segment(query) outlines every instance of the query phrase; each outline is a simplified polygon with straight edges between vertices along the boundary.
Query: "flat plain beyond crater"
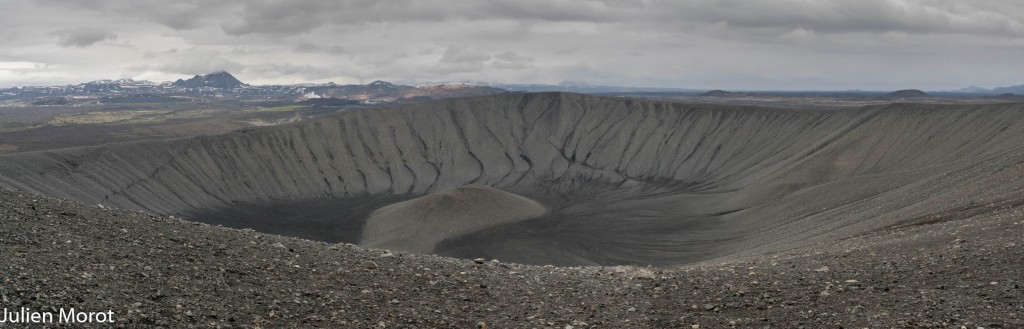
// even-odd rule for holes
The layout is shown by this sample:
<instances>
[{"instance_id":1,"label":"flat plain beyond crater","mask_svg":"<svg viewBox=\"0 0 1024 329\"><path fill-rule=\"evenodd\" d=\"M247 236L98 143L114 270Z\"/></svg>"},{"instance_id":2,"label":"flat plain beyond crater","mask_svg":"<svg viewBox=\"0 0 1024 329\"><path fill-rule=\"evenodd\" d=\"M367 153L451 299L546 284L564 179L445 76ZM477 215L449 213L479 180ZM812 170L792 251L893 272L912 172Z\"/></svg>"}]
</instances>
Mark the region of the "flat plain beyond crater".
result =
<instances>
[{"instance_id":1,"label":"flat plain beyond crater","mask_svg":"<svg viewBox=\"0 0 1024 329\"><path fill-rule=\"evenodd\" d=\"M1024 161L1024 104L954 105L900 103L834 110L801 110L680 103L559 93L538 93L477 97L341 112L296 123L242 130L227 134L11 154L0 157L0 184L6 188L233 227L320 240L466 258L483 258L538 265L676 265L776 252L895 228L960 219L1024 203L1018 176L1006 174Z\"/></svg>"}]
</instances>

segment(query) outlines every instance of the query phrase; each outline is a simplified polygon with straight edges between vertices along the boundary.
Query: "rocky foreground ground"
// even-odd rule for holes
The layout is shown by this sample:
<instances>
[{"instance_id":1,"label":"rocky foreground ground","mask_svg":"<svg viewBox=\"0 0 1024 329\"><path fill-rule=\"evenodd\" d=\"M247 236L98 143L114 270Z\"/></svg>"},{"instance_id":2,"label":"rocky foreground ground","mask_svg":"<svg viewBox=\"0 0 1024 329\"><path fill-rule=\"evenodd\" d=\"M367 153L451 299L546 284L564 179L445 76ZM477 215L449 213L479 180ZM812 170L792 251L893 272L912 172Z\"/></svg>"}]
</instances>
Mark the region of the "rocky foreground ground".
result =
<instances>
[{"instance_id":1,"label":"rocky foreground ground","mask_svg":"<svg viewBox=\"0 0 1024 329\"><path fill-rule=\"evenodd\" d=\"M114 311L117 327L197 327L474 328L483 320L489 328L681 328L767 327L788 328L863 327L1024 328L1024 274L1024 214L1010 208L969 218L879 232L809 248L742 259L728 259L675 268L522 266L489 260L465 260L364 249L345 244L330 244L224 228L14 192L0 192L0 292L4 309L25 307L42 311L73 307L81 310Z\"/></svg>"}]
</instances>

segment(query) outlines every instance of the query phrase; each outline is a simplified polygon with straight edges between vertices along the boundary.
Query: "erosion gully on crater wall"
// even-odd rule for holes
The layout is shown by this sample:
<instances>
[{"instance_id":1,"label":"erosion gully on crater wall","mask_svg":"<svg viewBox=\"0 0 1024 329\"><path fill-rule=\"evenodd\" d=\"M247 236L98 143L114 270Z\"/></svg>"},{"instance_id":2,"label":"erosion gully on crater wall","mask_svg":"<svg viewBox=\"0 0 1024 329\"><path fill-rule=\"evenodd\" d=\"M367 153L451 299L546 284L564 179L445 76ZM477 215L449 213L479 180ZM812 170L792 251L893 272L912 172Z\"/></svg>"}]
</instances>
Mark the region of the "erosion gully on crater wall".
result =
<instances>
[{"instance_id":1,"label":"erosion gully on crater wall","mask_svg":"<svg viewBox=\"0 0 1024 329\"><path fill-rule=\"evenodd\" d=\"M182 215L194 220L320 240L470 258L484 257L531 264L582 265L642 264L669 265L781 250L891 227L937 220L931 215L954 209L974 209L977 196L998 193L1019 200L1021 192L988 179L991 174L1024 161L1024 107L1020 104L986 105L939 105L897 104L831 111L801 111L732 106L697 105L557 93L488 96L346 112L292 124L186 139L127 143L0 156L0 186L153 213ZM448 226L429 232L429 243L408 243L439 223Z\"/></svg>"}]
</instances>

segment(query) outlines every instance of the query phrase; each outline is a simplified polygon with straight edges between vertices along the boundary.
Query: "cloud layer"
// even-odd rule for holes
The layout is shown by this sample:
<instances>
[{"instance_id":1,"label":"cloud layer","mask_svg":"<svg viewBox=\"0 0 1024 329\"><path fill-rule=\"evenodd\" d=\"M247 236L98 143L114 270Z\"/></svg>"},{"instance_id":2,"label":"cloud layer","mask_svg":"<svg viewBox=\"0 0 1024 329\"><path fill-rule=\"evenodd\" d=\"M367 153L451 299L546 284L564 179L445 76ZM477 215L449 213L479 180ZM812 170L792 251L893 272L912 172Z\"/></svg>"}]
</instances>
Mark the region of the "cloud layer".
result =
<instances>
[{"instance_id":1,"label":"cloud layer","mask_svg":"<svg viewBox=\"0 0 1024 329\"><path fill-rule=\"evenodd\" d=\"M90 46L102 41L110 39L116 39L116 35L110 32L105 31L101 29L91 28L82 28L78 29L74 29L56 32L55 34L59 39L57 44L64 47L77 47L81 48Z\"/></svg>"},{"instance_id":2,"label":"cloud layer","mask_svg":"<svg viewBox=\"0 0 1024 329\"><path fill-rule=\"evenodd\" d=\"M51 84L123 77L163 80L227 69L249 83L339 82L356 83L380 79L403 82L472 81L514 83L555 83L570 81L594 84L737 89L945 89L973 85L992 86L1024 83L1024 8L1014 0L861 0L857 1L751 0L688 1L652 0L508 0L481 1L349 0L334 1L286 0L249 1L61 0L6 0L0 22L0 86L46 83Z\"/></svg>"}]
</instances>

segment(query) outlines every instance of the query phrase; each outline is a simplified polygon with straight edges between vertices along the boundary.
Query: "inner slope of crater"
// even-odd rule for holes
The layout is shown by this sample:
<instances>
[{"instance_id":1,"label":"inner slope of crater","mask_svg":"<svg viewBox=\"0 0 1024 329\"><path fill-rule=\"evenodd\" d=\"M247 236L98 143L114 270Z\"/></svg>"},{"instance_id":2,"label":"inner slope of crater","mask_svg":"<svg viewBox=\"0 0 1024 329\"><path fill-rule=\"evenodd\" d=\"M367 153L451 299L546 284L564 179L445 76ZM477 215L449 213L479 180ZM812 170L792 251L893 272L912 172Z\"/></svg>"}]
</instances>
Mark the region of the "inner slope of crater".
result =
<instances>
[{"instance_id":1,"label":"inner slope of crater","mask_svg":"<svg viewBox=\"0 0 1024 329\"><path fill-rule=\"evenodd\" d=\"M297 123L186 139L127 143L0 156L0 186L153 213L181 215L193 220L327 241L471 258L484 257L533 264L580 265L644 264L675 265L738 255L758 254L844 238L891 227L928 221L955 209L970 209L995 193L1014 194L1012 187L988 178L1004 168L1024 162L1024 106L1017 104L985 105L943 105L897 104L829 111L805 111L732 106L699 105L557 93L487 96L345 112Z\"/></svg>"}]
</instances>

